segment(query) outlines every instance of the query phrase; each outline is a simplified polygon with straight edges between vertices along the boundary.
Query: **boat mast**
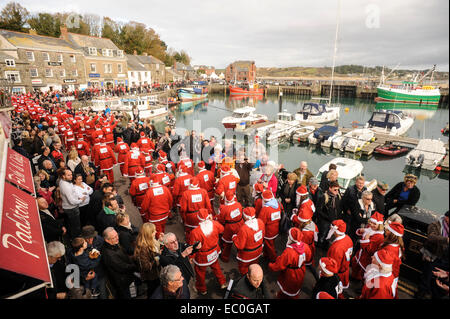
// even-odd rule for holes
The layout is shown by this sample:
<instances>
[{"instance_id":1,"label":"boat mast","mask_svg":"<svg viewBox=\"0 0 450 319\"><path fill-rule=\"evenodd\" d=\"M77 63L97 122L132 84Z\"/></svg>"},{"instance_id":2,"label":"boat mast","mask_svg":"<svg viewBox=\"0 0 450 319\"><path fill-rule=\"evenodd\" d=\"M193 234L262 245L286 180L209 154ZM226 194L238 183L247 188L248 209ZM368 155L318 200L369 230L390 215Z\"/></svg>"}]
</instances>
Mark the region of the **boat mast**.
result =
<instances>
[{"instance_id":1,"label":"boat mast","mask_svg":"<svg viewBox=\"0 0 450 319\"><path fill-rule=\"evenodd\" d=\"M337 46L338 35L339 27L339 22L340 12L341 2L342 1L338 0L338 6L336 24L335 42L334 45L333 58L332 71L331 76L330 93L329 104L331 104L332 94L333 85L334 75L335 62L336 58Z\"/></svg>"}]
</instances>

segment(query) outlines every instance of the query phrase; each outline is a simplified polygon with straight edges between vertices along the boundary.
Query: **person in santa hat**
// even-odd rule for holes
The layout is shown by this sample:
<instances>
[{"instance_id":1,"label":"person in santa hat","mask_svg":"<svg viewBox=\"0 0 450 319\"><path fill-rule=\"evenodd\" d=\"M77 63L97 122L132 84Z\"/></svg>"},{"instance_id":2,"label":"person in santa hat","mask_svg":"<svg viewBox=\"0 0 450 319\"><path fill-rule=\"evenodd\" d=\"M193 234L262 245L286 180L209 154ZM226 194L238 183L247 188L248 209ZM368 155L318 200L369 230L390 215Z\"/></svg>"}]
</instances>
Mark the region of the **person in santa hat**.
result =
<instances>
[{"instance_id":1,"label":"person in santa hat","mask_svg":"<svg viewBox=\"0 0 450 319\"><path fill-rule=\"evenodd\" d=\"M108 144L113 150L114 148L114 134L113 132L118 123L119 122L114 119L114 116L112 116L110 121L109 122L105 122L102 128L105 138L107 146Z\"/></svg>"},{"instance_id":2,"label":"person in santa hat","mask_svg":"<svg viewBox=\"0 0 450 319\"><path fill-rule=\"evenodd\" d=\"M125 177L129 177L132 182L135 177L135 173L139 166L143 168L145 165L145 159L144 155L140 152L138 147L136 143L132 143L130 149L130 150L125 158L123 169L124 173L123 176Z\"/></svg>"},{"instance_id":3,"label":"person in santa hat","mask_svg":"<svg viewBox=\"0 0 450 319\"><path fill-rule=\"evenodd\" d=\"M51 153L52 158L53 156L54 161L53 161L55 164L62 160L63 162L64 160L64 156L62 152L61 151L61 143L54 143L54 149ZM69 148L68 151L70 150Z\"/></svg>"},{"instance_id":4,"label":"person in santa hat","mask_svg":"<svg viewBox=\"0 0 450 319\"><path fill-rule=\"evenodd\" d=\"M219 244L219 235L224 232L224 227L219 222L212 220L212 216L204 210L202 210L197 213L197 217L200 221L198 228L193 229L188 240L189 245L199 244L195 247L198 249L193 255L193 259L196 279L195 288L200 295L207 295L207 290L205 282L205 276L207 267L211 267L212 270L222 289L227 287L226 279L219 264L219 256L221 252Z\"/></svg>"},{"instance_id":5,"label":"person in santa hat","mask_svg":"<svg viewBox=\"0 0 450 319\"><path fill-rule=\"evenodd\" d=\"M328 293L323 291L319 291L316 295L316 298L314 299L336 299Z\"/></svg>"},{"instance_id":6,"label":"person in santa hat","mask_svg":"<svg viewBox=\"0 0 450 319\"><path fill-rule=\"evenodd\" d=\"M338 269L338 264L334 258L326 257L322 257L319 261L318 272L319 270L319 277L312 291L312 299L317 298L317 294L320 292L324 292L330 295L333 299L337 299L342 292L343 288L339 276L337 275Z\"/></svg>"},{"instance_id":7,"label":"person in santa hat","mask_svg":"<svg viewBox=\"0 0 450 319\"><path fill-rule=\"evenodd\" d=\"M75 136L73 131L69 125L68 125L65 130L64 135L65 146L66 150L70 150L72 145L75 145Z\"/></svg>"},{"instance_id":8,"label":"person in santa hat","mask_svg":"<svg viewBox=\"0 0 450 319\"><path fill-rule=\"evenodd\" d=\"M189 169L186 166L182 165L179 170L175 179L172 194L174 198L174 202L177 207L180 207L180 200L183 193L188 189L190 185L190 180L194 177L188 173Z\"/></svg>"},{"instance_id":9,"label":"person in santa hat","mask_svg":"<svg viewBox=\"0 0 450 319\"><path fill-rule=\"evenodd\" d=\"M99 162L96 162L97 155L96 155L99 151L100 146L101 142L101 140L97 138L98 139L94 139L94 144L91 150L91 159L96 167L99 167Z\"/></svg>"},{"instance_id":10,"label":"person in santa hat","mask_svg":"<svg viewBox=\"0 0 450 319\"><path fill-rule=\"evenodd\" d=\"M378 212L375 212L368 220L367 226L364 228L360 228L356 231L356 235L360 237L359 242L360 247L353 257L351 261L351 269L352 267L351 277L356 280L361 281L364 275L365 269L371 262L371 258L374 253L380 248L384 241L384 225L383 227L384 220L384 216Z\"/></svg>"},{"instance_id":11,"label":"person in santa hat","mask_svg":"<svg viewBox=\"0 0 450 319\"><path fill-rule=\"evenodd\" d=\"M395 287L394 292L394 298L398 299L397 289L400 269L405 250L403 241L404 227L401 223L397 222L389 222L385 223L384 230L385 237L383 242L379 250L387 250L394 258L392 267L392 271L394 279L393 283Z\"/></svg>"},{"instance_id":12,"label":"person in santa hat","mask_svg":"<svg viewBox=\"0 0 450 319\"><path fill-rule=\"evenodd\" d=\"M236 178L232 173L231 168L227 165L222 165L220 172L221 176L216 185L216 188L215 193L220 196L221 200L221 204L223 204L223 199L227 191L231 190L235 192L236 192L237 185L239 182L239 178Z\"/></svg>"},{"instance_id":13,"label":"person in santa hat","mask_svg":"<svg viewBox=\"0 0 450 319\"><path fill-rule=\"evenodd\" d=\"M313 201L309 198L309 194L305 185L301 185L301 186L297 188L296 192L297 196L297 203L298 210L296 210L296 213L291 214L291 219L294 225L294 226L298 227L302 222L299 218L298 216L301 215L309 216L313 216L315 211L315 207Z\"/></svg>"},{"instance_id":14,"label":"person in santa hat","mask_svg":"<svg viewBox=\"0 0 450 319\"><path fill-rule=\"evenodd\" d=\"M258 262L259 258L262 254L263 250L263 244L265 232L265 224L258 218L256 218L256 212L254 207L248 207L243 210L244 225L241 226L237 234L233 235L232 238L233 242L237 249L238 268L241 275L246 274L250 265Z\"/></svg>"},{"instance_id":15,"label":"person in santa hat","mask_svg":"<svg viewBox=\"0 0 450 319\"><path fill-rule=\"evenodd\" d=\"M166 168L164 164L160 163L156 165L155 173L152 174L152 179L155 179L158 183L167 187L172 191L173 183L175 176L166 172Z\"/></svg>"},{"instance_id":16,"label":"person in santa hat","mask_svg":"<svg viewBox=\"0 0 450 319\"><path fill-rule=\"evenodd\" d=\"M198 226L198 220L196 215L199 209L203 208L208 210L211 215L213 211L207 192L199 186L199 181L197 177L190 177L190 183L188 189L182 192L180 199L180 214L184 223L185 227L185 232L186 238L189 238L190 232Z\"/></svg>"},{"instance_id":17,"label":"person in santa hat","mask_svg":"<svg viewBox=\"0 0 450 319\"><path fill-rule=\"evenodd\" d=\"M95 127L95 129L92 134L92 137L94 140L98 138L98 139L102 140L104 137L104 133L100 124L96 124Z\"/></svg>"},{"instance_id":18,"label":"person in santa hat","mask_svg":"<svg viewBox=\"0 0 450 319\"><path fill-rule=\"evenodd\" d=\"M263 205L259 214L257 217L261 219L265 226L264 249L264 255L270 262L274 262L277 256L275 249L275 240L279 234L279 226L281 218L281 211L282 209L279 203L270 190L265 190L262 194L263 201Z\"/></svg>"},{"instance_id":19,"label":"person in santa hat","mask_svg":"<svg viewBox=\"0 0 450 319\"><path fill-rule=\"evenodd\" d=\"M264 187L262 183L255 183L253 186L253 191L254 205L256 213L257 217L258 216L263 204L262 195L263 190L264 192Z\"/></svg>"},{"instance_id":20,"label":"person in santa hat","mask_svg":"<svg viewBox=\"0 0 450 319\"><path fill-rule=\"evenodd\" d=\"M117 144L114 149L114 153L118 153L117 161L120 166L120 170L122 175L126 174L125 173L124 167L125 159L126 158L128 153L130 150L130 148L127 143L125 143L121 137L117 137Z\"/></svg>"},{"instance_id":21,"label":"person in santa hat","mask_svg":"<svg viewBox=\"0 0 450 319\"><path fill-rule=\"evenodd\" d=\"M289 229L286 247L282 254L276 258L275 262L270 262L268 265L270 270L274 272L280 272L277 279L277 283L280 289L277 295L277 299L298 299L303 282L306 269L305 266L305 260L311 260L312 255L309 247L302 241L303 235L301 231L297 228L294 227Z\"/></svg>"},{"instance_id":22,"label":"person in santa hat","mask_svg":"<svg viewBox=\"0 0 450 319\"><path fill-rule=\"evenodd\" d=\"M141 131L139 141L138 139L137 144L141 152L144 151L147 153L153 153L155 146L153 142L150 138L146 137L145 132Z\"/></svg>"},{"instance_id":23,"label":"person in santa hat","mask_svg":"<svg viewBox=\"0 0 450 319\"><path fill-rule=\"evenodd\" d=\"M150 187L147 192L142 203L142 213L148 221L152 223L156 226L157 234L156 233L158 239L159 235L164 233L166 223L173 205L173 198L171 192L166 186L160 185L156 180L150 179Z\"/></svg>"},{"instance_id":24,"label":"person in santa hat","mask_svg":"<svg viewBox=\"0 0 450 319\"><path fill-rule=\"evenodd\" d=\"M143 218L144 222L147 222L146 218L143 217L145 216L142 212L142 203L144 199L146 193L150 186L150 177L145 176L145 173L142 167L138 167L135 174L136 178L132 181L130 186L129 193L132 199L133 203L138 209L141 213L141 217Z\"/></svg>"},{"instance_id":25,"label":"person in santa hat","mask_svg":"<svg viewBox=\"0 0 450 319\"><path fill-rule=\"evenodd\" d=\"M349 286L349 274L350 262L353 250L353 243L350 237L346 233L346 223L342 220L339 219L332 222L326 239L330 241L330 245L327 252L327 256L335 259L338 265L338 275L343 285L343 289L347 289ZM341 293L340 298L343 297Z\"/></svg>"},{"instance_id":26,"label":"person in santa hat","mask_svg":"<svg viewBox=\"0 0 450 319\"><path fill-rule=\"evenodd\" d=\"M81 134L80 133L77 137L76 148L78 153L81 159L81 156L85 155L89 156L90 152L90 148L89 144L85 141L83 135Z\"/></svg>"},{"instance_id":27,"label":"person in santa hat","mask_svg":"<svg viewBox=\"0 0 450 319\"><path fill-rule=\"evenodd\" d=\"M214 175L211 171L206 169L204 161L201 161L197 164L199 172L196 176L199 179L200 187L206 190L208 194L210 201L213 201L215 197L214 198L215 180Z\"/></svg>"},{"instance_id":28,"label":"person in santa hat","mask_svg":"<svg viewBox=\"0 0 450 319\"><path fill-rule=\"evenodd\" d=\"M393 269L394 257L388 250L379 250L373 254L370 265L366 269L364 276L364 284L359 299L394 299L396 287L394 283Z\"/></svg>"},{"instance_id":29,"label":"person in santa hat","mask_svg":"<svg viewBox=\"0 0 450 319\"><path fill-rule=\"evenodd\" d=\"M95 127L95 123L99 117L98 113L95 117L87 117L84 121L86 130L87 142L90 142L88 143L93 144L94 142L95 136L94 138Z\"/></svg>"},{"instance_id":30,"label":"person in santa hat","mask_svg":"<svg viewBox=\"0 0 450 319\"><path fill-rule=\"evenodd\" d=\"M228 262L233 242L232 237L237 233L244 223L242 215L242 206L238 201L237 203L235 192L228 190L225 195L225 200L224 204L219 206L219 212L216 218L224 227L224 232L222 236L223 245L222 246L223 250L220 258L224 262Z\"/></svg>"},{"instance_id":31,"label":"person in santa hat","mask_svg":"<svg viewBox=\"0 0 450 319\"><path fill-rule=\"evenodd\" d=\"M194 162L189 158L184 150L182 150L180 154L180 159L177 165L177 168L178 170L181 165L185 165L188 169L188 173L192 176L194 176Z\"/></svg>"},{"instance_id":32,"label":"person in santa hat","mask_svg":"<svg viewBox=\"0 0 450 319\"><path fill-rule=\"evenodd\" d=\"M164 164L166 168L166 172L170 174L175 176L176 171L176 167L174 163L173 162L168 160L167 153L163 152L165 151L160 150L159 152L158 150L158 163Z\"/></svg>"},{"instance_id":33,"label":"person in santa hat","mask_svg":"<svg viewBox=\"0 0 450 319\"><path fill-rule=\"evenodd\" d=\"M115 155L113 150L106 144L104 140L101 143L99 148L95 155L95 161L99 163L100 171L100 173L102 173L108 176L108 181L109 179L110 183L114 183L114 177L113 166L117 163Z\"/></svg>"}]
</instances>

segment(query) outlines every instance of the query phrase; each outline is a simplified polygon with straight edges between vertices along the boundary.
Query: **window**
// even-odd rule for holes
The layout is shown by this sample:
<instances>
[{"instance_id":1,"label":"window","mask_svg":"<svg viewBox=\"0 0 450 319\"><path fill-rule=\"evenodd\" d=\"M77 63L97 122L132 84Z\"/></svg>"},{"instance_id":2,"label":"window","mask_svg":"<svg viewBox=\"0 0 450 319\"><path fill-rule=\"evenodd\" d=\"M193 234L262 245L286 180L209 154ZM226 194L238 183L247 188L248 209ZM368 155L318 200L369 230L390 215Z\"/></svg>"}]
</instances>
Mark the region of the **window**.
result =
<instances>
[{"instance_id":1,"label":"window","mask_svg":"<svg viewBox=\"0 0 450 319\"><path fill-rule=\"evenodd\" d=\"M48 77L53 77L53 74L52 69L48 68L46 68L45 71L45 76Z\"/></svg>"},{"instance_id":2,"label":"window","mask_svg":"<svg viewBox=\"0 0 450 319\"><path fill-rule=\"evenodd\" d=\"M65 69L61 69L60 72L60 77L65 77L66 75Z\"/></svg>"},{"instance_id":3,"label":"window","mask_svg":"<svg viewBox=\"0 0 450 319\"><path fill-rule=\"evenodd\" d=\"M77 62L76 61L76 59L75 55L70 55L70 61L73 63Z\"/></svg>"},{"instance_id":4,"label":"window","mask_svg":"<svg viewBox=\"0 0 450 319\"><path fill-rule=\"evenodd\" d=\"M30 76L33 77L38 77L38 70L36 68L32 68L31 70L30 68Z\"/></svg>"},{"instance_id":5,"label":"window","mask_svg":"<svg viewBox=\"0 0 450 319\"><path fill-rule=\"evenodd\" d=\"M103 56L108 56L108 57L112 56L112 50L110 49L102 49L102 52Z\"/></svg>"},{"instance_id":6,"label":"window","mask_svg":"<svg viewBox=\"0 0 450 319\"><path fill-rule=\"evenodd\" d=\"M49 53L45 52L42 53L43 57L43 60L46 61L50 61Z\"/></svg>"},{"instance_id":7,"label":"window","mask_svg":"<svg viewBox=\"0 0 450 319\"><path fill-rule=\"evenodd\" d=\"M119 64L117 65L118 67L118 73L122 73L123 72L122 65L123 64Z\"/></svg>"},{"instance_id":8,"label":"window","mask_svg":"<svg viewBox=\"0 0 450 319\"><path fill-rule=\"evenodd\" d=\"M29 61L33 61L35 60L34 57L34 53L30 51L26 51L26 56Z\"/></svg>"},{"instance_id":9,"label":"window","mask_svg":"<svg viewBox=\"0 0 450 319\"><path fill-rule=\"evenodd\" d=\"M134 72L129 72L131 73L131 77L134 77Z\"/></svg>"},{"instance_id":10,"label":"window","mask_svg":"<svg viewBox=\"0 0 450 319\"><path fill-rule=\"evenodd\" d=\"M91 63L90 66L90 71L91 73L95 73L96 71L96 63Z\"/></svg>"},{"instance_id":11,"label":"window","mask_svg":"<svg viewBox=\"0 0 450 319\"><path fill-rule=\"evenodd\" d=\"M15 67L15 60L11 59L6 59L5 62L6 66Z\"/></svg>"},{"instance_id":12,"label":"window","mask_svg":"<svg viewBox=\"0 0 450 319\"><path fill-rule=\"evenodd\" d=\"M5 77L9 80L14 82L15 83L21 83L20 76L19 72L10 71L6 71L8 72L5 72Z\"/></svg>"},{"instance_id":13,"label":"window","mask_svg":"<svg viewBox=\"0 0 450 319\"><path fill-rule=\"evenodd\" d=\"M112 73L112 64L104 64L104 73Z\"/></svg>"},{"instance_id":14,"label":"window","mask_svg":"<svg viewBox=\"0 0 450 319\"><path fill-rule=\"evenodd\" d=\"M156 64L156 70L159 70L159 64Z\"/></svg>"},{"instance_id":15,"label":"window","mask_svg":"<svg viewBox=\"0 0 450 319\"><path fill-rule=\"evenodd\" d=\"M89 47L88 49L89 51L89 55L97 55L97 49L94 47Z\"/></svg>"},{"instance_id":16,"label":"window","mask_svg":"<svg viewBox=\"0 0 450 319\"><path fill-rule=\"evenodd\" d=\"M118 58L119 57L123 57L123 50L118 50L117 53Z\"/></svg>"},{"instance_id":17,"label":"window","mask_svg":"<svg viewBox=\"0 0 450 319\"><path fill-rule=\"evenodd\" d=\"M72 76L77 77L78 75L78 70L76 69L72 71Z\"/></svg>"},{"instance_id":18,"label":"window","mask_svg":"<svg viewBox=\"0 0 450 319\"><path fill-rule=\"evenodd\" d=\"M62 54L58 54L57 57L57 62L63 63L61 62L63 62L63 58Z\"/></svg>"}]
</instances>

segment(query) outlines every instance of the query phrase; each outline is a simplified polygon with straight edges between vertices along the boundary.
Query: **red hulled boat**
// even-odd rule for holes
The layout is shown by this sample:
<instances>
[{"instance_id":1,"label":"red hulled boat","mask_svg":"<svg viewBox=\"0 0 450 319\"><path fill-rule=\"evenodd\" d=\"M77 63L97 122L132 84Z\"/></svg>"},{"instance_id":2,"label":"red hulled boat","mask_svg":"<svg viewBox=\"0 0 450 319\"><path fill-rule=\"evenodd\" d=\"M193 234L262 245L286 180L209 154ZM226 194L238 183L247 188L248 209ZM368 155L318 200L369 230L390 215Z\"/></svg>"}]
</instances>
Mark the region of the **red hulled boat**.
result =
<instances>
[{"instance_id":1,"label":"red hulled boat","mask_svg":"<svg viewBox=\"0 0 450 319\"><path fill-rule=\"evenodd\" d=\"M263 95L264 93L264 89L260 88L259 88L256 86L250 85L247 90L247 88L243 88L235 86L230 85L229 88L231 96L232 95Z\"/></svg>"},{"instance_id":2,"label":"red hulled boat","mask_svg":"<svg viewBox=\"0 0 450 319\"><path fill-rule=\"evenodd\" d=\"M375 148L374 152L380 154L388 156L396 156L405 153L409 151L409 148L405 147L398 146L394 145L385 145Z\"/></svg>"}]
</instances>

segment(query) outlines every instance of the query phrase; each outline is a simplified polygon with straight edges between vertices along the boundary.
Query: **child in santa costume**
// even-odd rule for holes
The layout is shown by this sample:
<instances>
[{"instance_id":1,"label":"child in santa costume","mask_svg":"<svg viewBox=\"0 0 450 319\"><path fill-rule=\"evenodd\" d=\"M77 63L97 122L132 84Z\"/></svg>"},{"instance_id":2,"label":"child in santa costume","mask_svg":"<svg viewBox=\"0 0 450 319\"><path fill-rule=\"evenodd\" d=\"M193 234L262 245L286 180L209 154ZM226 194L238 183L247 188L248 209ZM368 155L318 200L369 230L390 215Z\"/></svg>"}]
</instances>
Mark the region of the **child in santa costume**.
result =
<instances>
[{"instance_id":1,"label":"child in santa costume","mask_svg":"<svg viewBox=\"0 0 450 319\"><path fill-rule=\"evenodd\" d=\"M262 193L264 190L264 186L260 183L255 183L253 186L253 190L252 194L254 199L254 206L256 213L257 217L258 216L261 210L263 203L262 197Z\"/></svg>"},{"instance_id":2,"label":"child in santa costume","mask_svg":"<svg viewBox=\"0 0 450 319\"><path fill-rule=\"evenodd\" d=\"M280 272L280 273L277 279L277 283L280 289L277 295L277 298L282 299L298 299L299 297L305 274L305 261L310 260L312 256L308 245L302 242L303 234L298 228L290 228L288 232L288 240L286 246L286 248L281 255L277 257L275 262L268 265L270 270L276 272Z\"/></svg>"},{"instance_id":3,"label":"child in santa costume","mask_svg":"<svg viewBox=\"0 0 450 319\"><path fill-rule=\"evenodd\" d=\"M312 299L317 298L318 293L324 292L330 295L333 299L337 299L342 292L343 288L339 276L337 275L338 269L338 265L336 261L332 258L328 257L322 257L319 261L318 272L319 270L319 278L316 283L313 289L312 294Z\"/></svg>"},{"instance_id":4,"label":"child in santa costume","mask_svg":"<svg viewBox=\"0 0 450 319\"><path fill-rule=\"evenodd\" d=\"M387 250L383 249L374 253L372 257L372 263L366 269L364 276L364 285L359 299L394 299L394 292L396 288L394 284L394 277L392 272L394 260L394 256Z\"/></svg>"},{"instance_id":5,"label":"child in santa costume","mask_svg":"<svg viewBox=\"0 0 450 319\"><path fill-rule=\"evenodd\" d=\"M254 263L258 263L259 258L262 254L265 231L265 224L258 218L256 218L256 212L254 207L248 207L243 209L243 218L245 222L239 230L238 233L232 236L233 242L237 249L238 268L241 275L246 274L250 265Z\"/></svg>"}]
</instances>

